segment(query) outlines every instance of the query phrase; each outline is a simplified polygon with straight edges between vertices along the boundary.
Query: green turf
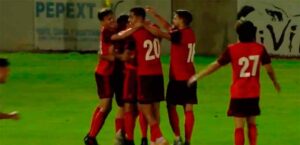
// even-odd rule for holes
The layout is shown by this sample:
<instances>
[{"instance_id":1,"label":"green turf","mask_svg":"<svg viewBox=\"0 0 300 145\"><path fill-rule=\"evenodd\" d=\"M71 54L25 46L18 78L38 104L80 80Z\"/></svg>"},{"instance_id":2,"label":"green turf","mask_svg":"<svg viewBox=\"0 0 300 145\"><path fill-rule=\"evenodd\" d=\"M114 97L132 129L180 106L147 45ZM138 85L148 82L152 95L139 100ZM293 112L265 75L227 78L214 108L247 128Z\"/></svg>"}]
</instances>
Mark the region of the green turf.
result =
<instances>
[{"instance_id":1,"label":"green turf","mask_svg":"<svg viewBox=\"0 0 300 145\"><path fill-rule=\"evenodd\" d=\"M0 145L83 145L82 139L87 132L90 126L90 119L95 107L99 101L96 92L94 77L94 68L97 62L97 56L94 54L87 54L83 55L75 53L63 54L41 54L19 53L6 53L0 55L9 58L11 62L11 76L7 84L0 86L0 110L7 112L15 110L19 110L21 114L21 118L18 122L9 120L0 120ZM258 119L259 139L259 145L299 145L300 132L300 100L299 96L300 84L300 61L294 60L274 60L273 63L280 83L282 87L282 93L276 94L271 82L267 77L266 73L262 71L261 81L262 89L262 97L261 102L262 114ZM226 112L229 99L229 87L231 79L230 67L228 66L198 83L198 92L199 104L195 108L195 112L196 120L192 142L195 145L233 145L233 120L226 116ZM113 110L108 118L104 127L97 138L102 145L112 145L114 136L114 118L115 110ZM164 102L161 106L162 123L161 125L163 132L170 142L172 139L172 134L167 118L167 114ZM196 57L197 70L201 69L216 58L213 57ZM165 77L165 82L167 82L168 66L168 57L163 57L163 65ZM139 127L136 127L136 143L139 144ZM182 109L180 109L181 125L183 121Z\"/></svg>"}]
</instances>

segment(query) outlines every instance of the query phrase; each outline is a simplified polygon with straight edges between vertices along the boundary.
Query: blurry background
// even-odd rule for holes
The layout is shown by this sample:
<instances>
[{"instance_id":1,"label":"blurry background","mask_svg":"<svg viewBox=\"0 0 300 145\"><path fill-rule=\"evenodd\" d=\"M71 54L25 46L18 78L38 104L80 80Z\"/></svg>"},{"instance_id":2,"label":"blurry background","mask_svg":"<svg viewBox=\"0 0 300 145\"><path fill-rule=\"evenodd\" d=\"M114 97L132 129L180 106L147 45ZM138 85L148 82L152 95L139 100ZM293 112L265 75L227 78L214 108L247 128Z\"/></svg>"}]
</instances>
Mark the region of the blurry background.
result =
<instances>
[{"instance_id":1,"label":"blurry background","mask_svg":"<svg viewBox=\"0 0 300 145\"><path fill-rule=\"evenodd\" d=\"M116 15L128 12L130 8L136 5L143 6L149 5L157 9L160 14L171 21L173 11L180 8L190 10L194 16L194 21L192 25L198 37L197 52L204 55L219 54L228 44L236 41L236 36L234 30L234 24L236 20L236 13L242 6L249 5L256 9L247 17L254 22L258 27L258 41L262 42L266 45L269 52L274 55L293 57L300 57L300 29L298 25L300 24L300 0L294 0L287 1L281 0L275 1L271 0L259 1L261 0L125 0L117 6ZM99 22L97 18L97 10L108 5L112 6L119 2L118 0L27 0L0 0L0 51L47 51L51 50L58 51L94 51L98 49L99 26ZM163 53L167 54L169 51L168 43L163 41Z\"/></svg>"}]
</instances>

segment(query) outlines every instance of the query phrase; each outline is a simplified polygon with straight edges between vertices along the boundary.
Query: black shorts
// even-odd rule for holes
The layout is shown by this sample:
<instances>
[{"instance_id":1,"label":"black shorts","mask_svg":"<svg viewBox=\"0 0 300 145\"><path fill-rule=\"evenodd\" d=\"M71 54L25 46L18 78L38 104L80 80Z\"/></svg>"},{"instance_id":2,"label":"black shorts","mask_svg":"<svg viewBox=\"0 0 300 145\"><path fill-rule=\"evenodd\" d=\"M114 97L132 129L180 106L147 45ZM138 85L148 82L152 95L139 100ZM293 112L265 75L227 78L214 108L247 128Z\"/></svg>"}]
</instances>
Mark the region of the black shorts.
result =
<instances>
[{"instance_id":1,"label":"black shorts","mask_svg":"<svg viewBox=\"0 0 300 145\"><path fill-rule=\"evenodd\" d=\"M187 81L184 81L170 80L168 86L167 90L167 94L166 101L167 99L167 104L174 105L179 105L192 104L196 104L198 103L197 98L197 85L196 83L194 84L190 87L187 86Z\"/></svg>"},{"instance_id":2,"label":"black shorts","mask_svg":"<svg viewBox=\"0 0 300 145\"><path fill-rule=\"evenodd\" d=\"M257 98L237 99L231 99L230 102L229 108L227 114L228 116L243 117L257 116L260 115L259 98L258 96Z\"/></svg>"},{"instance_id":3,"label":"black shorts","mask_svg":"<svg viewBox=\"0 0 300 145\"><path fill-rule=\"evenodd\" d=\"M115 98L118 106L121 107L124 105L123 96L123 88L124 76L123 72L118 72L120 73L115 73L113 74L114 88Z\"/></svg>"},{"instance_id":4,"label":"black shorts","mask_svg":"<svg viewBox=\"0 0 300 145\"><path fill-rule=\"evenodd\" d=\"M104 76L100 74L96 73L95 72L95 76L97 87L97 92L100 99L107 98L113 98L114 90L114 81L112 76Z\"/></svg>"},{"instance_id":5,"label":"black shorts","mask_svg":"<svg viewBox=\"0 0 300 145\"><path fill-rule=\"evenodd\" d=\"M119 81L116 79L121 79L117 77L112 75L106 76L104 76L100 74L95 73L95 77L97 88L98 97L101 99L108 98L113 98L114 94L116 95L116 101L118 105L119 106L123 106L122 93L122 87L124 86L119 86L119 85L117 81ZM121 89L121 91L115 91L118 90ZM122 80L118 80L120 81Z\"/></svg>"},{"instance_id":6,"label":"black shorts","mask_svg":"<svg viewBox=\"0 0 300 145\"><path fill-rule=\"evenodd\" d=\"M164 83L163 76L161 75L155 75L151 76L138 76L138 103L143 104L150 104L162 101L164 100Z\"/></svg>"},{"instance_id":7,"label":"black shorts","mask_svg":"<svg viewBox=\"0 0 300 145\"><path fill-rule=\"evenodd\" d=\"M126 70L125 73L124 83L123 94L123 101L126 103L130 103L134 104L137 103L137 77L136 70Z\"/></svg>"}]
</instances>

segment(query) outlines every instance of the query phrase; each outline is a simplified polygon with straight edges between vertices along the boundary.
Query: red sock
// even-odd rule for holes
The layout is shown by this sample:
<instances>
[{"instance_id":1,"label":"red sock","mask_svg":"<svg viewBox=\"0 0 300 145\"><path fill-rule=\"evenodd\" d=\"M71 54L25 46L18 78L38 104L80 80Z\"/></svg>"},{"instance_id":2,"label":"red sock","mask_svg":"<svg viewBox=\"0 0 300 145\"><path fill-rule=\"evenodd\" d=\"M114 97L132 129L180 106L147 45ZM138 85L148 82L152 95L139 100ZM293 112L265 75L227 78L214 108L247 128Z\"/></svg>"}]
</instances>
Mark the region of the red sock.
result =
<instances>
[{"instance_id":1,"label":"red sock","mask_svg":"<svg viewBox=\"0 0 300 145\"><path fill-rule=\"evenodd\" d=\"M169 109L168 107L169 122L172 128L173 132L177 138L178 137L180 136L179 120L178 114L175 107L170 107Z\"/></svg>"},{"instance_id":2,"label":"red sock","mask_svg":"<svg viewBox=\"0 0 300 145\"><path fill-rule=\"evenodd\" d=\"M251 145L256 145L257 141L257 129L255 124L249 124L248 127L248 136L250 144Z\"/></svg>"},{"instance_id":3,"label":"red sock","mask_svg":"<svg viewBox=\"0 0 300 145\"><path fill-rule=\"evenodd\" d=\"M143 138L147 138L148 124L146 119L144 115L140 112L139 115L139 120L140 126L142 137Z\"/></svg>"},{"instance_id":4,"label":"red sock","mask_svg":"<svg viewBox=\"0 0 300 145\"><path fill-rule=\"evenodd\" d=\"M92 119L91 126L95 126L94 125L96 121L94 118L95 118L98 113L99 113L100 109L98 106L94 112Z\"/></svg>"},{"instance_id":5,"label":"red sock","mask_svg":"<svg viewBox=\"0 0 300 145\"><path fill-rule=\"evenodd\" d=\"M107 116L106 113L102 112L100 108L98 106L94 113L91 126L89 133L89 136L92 137L96 137L97 133L98 134L102 127L104 123Z\"/></svg>"},{"instance_id":6,"label":"red sock","mask_svg":"<svg viewBox=\"0 0 300 145\"><path fill-rule=\"evenodd\" d=\"M155 140L163 136L162 135L160 128L159 129L159 125L160 124L156 123L150 126L151 134L151 141L154 142L155 142Z\"/></svg>"},{"instance_id":7,"label":"red sock","mask_svg":"<svg viewBox=\"0 0 300 145\"><path fill-rule=\"evenodd\" d=\"M126 125L124 125L126 137L127 140L133 140L134 136L134 131L136 118L136 114L135 116L132 112L125 112L124 120L124 124Z\"/></svg>"},{"instance_id":8,"label":"red sock","mask_svg":"<svg viewBox=\"0 0 300 145\"><path fill-rule=\"evenodd\" d=\"M116 118L115 121L115 131L117 134L120 130L123 131L124 127L124 118Z\"/></svg>"},{"instance_id":9,"label":"red sock","mask_svg":"<svg viewBox=\"0 0 300 145\"><path fill-rule=\"evenodd\" d=\"M235 145L244 145L244 132L243 128L236 128L235 131Z\"/></svg>"},{"instance_id":10,"label":"red sock","mask_svg":"<svg viewBox=\"0 0 300 145\"><path fill-rule=\"evenodd\" d=\"M193 130L195 120L193 111L186 111L185 114L185 137L186 141L190 142L192 136L192 132Z\"/></svg>"}]
</instances>

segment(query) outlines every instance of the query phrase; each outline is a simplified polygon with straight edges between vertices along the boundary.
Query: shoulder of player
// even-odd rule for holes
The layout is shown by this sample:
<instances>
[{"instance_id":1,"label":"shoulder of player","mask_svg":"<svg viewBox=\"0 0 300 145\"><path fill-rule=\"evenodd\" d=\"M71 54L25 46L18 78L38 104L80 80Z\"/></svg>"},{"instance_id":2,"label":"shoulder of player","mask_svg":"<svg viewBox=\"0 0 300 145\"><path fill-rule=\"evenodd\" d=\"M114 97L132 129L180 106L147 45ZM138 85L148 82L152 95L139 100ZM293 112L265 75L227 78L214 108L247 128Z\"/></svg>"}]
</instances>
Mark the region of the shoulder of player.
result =
<instances>
[{"instance_id":1,"label":"shoulder of player","mask_svg":"<svg viewBox=\"0 0 300 145\"><path fill-rule=\"evenodd\" d=\"M240 43L230 43L232 44L228 44L227 46L228 50L230 48L232 48L238 45Z\"/></svg>"},{"instance_id":2,"label":"shoulder of player","mask_svg":"<svg viewBox=\"0 0 300 145\"><path fill-rule=\"evenodd\" d=\"M179 30L182 36L182 40L183 39L187 41L196 41L196 36L192 28L188 27L180 30Z\"/></svg>"},{"instance_id":3,"label":"shoulder of player","mask_svg":"<svg viewBox=\"0 0 300 145\"><path fill-rule=\"evenodd\" d=\"M252 47L261 52L267 51L266 50L266 49L264 45L256 42L252 42L254 43L250 43L255 47Z\"/></svg>"}]
</instances>

